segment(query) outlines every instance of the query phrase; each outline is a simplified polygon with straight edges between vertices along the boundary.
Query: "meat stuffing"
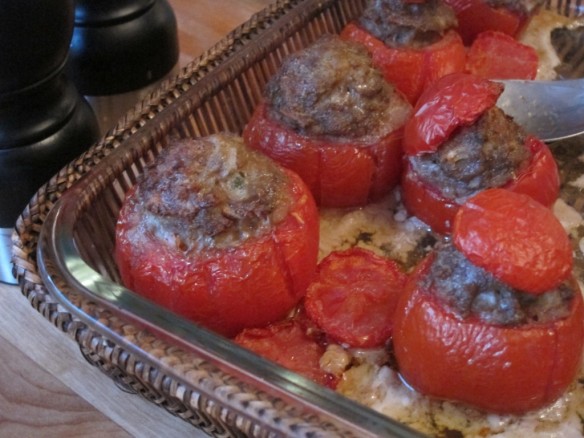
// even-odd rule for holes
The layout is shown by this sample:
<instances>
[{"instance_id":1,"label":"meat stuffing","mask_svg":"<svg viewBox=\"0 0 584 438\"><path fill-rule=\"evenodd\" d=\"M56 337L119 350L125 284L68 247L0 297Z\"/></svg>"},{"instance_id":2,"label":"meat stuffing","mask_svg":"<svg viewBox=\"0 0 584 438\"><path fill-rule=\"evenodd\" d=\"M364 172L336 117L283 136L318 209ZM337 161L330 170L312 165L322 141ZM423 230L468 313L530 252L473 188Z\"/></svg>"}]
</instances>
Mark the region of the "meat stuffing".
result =
<instances>
[{"instance_id":1,"label":"meat stuffing","mask_svg":"<svg viewBox=\"0 0 584 438\"><path fill-rule=\"evenodd\" d=\"M147 228L185 251L192 251L208 247L226 247L263 232L284 218L287 213L285 198L287 176L273 161L261 154L247 148L239 137L226 133L205 138L179 140L169 148L165 149L145 173L138 194L138 199L144 209Z\"/></svg>"},{"instance_id":2,"label":"meat stuffing","mask_svg":"<svg viewBox=\"0 0 584 438\"><path fill-rule=\"evenodd\" d=\"M484 322L490 324L510 326L531 323L542 323L563 318L569 314L569 306L575 290L567 283L562 284L554 290L538 295L529 294L514 289L501 282L485 270L474 265L450 243L442 243L437 245L434 261L426 276L422 280L424 288L431 291L451 309L464 318L471 316L477 317Z\"/></svg>"},{"instance_id":3,"label":"meat stuffing","mask_svg":"<svg viewBox=\"0 0 584 438\"><path fill-rule=\"evenodd\" d=\"M451 199L462 200L484 189L503 186L530 162L531 154L525 144L526 134L513 120L497 107L493 107L488 110L472 125L459 128L437 151L433 153L410 157L410 165L420 179L439 189L444 197Z\"/></svg>"},{"instance_id":4,"label":"meat stuffing","mask_svg":"<svg viewBox=\"0 0 584 438\"><path fill-rule=\"evenodd\" d=\"M439 41L447 30L455 28L457 24L456 16L452 8L438 0L433 0L410 2L402 0L374 0L369 2L359 21L359 25L387 45L395 48L404 47L421 48Z\"/></svg>"},{"instance_id":5,"label":"meat stuffing","mask_svg":"<svg viewBox=\"0 0 584 438\"><path fill-rule=\"evenodd\" d=\"M362 139L372 136L384 136L402 125L409 111L400 109L407 109L408 105L400 94L384 79L382 75L372 64L371 58L365 49L356 43L344 41L336 36L329 35L323 37L310 47L286 58L277 74L273 76L267 85L265 95L270 118L280 122L303 135L331 137L336 141ZM399 119L395 121L395 114L402 114Z\"/></svg>"}]
</instances>

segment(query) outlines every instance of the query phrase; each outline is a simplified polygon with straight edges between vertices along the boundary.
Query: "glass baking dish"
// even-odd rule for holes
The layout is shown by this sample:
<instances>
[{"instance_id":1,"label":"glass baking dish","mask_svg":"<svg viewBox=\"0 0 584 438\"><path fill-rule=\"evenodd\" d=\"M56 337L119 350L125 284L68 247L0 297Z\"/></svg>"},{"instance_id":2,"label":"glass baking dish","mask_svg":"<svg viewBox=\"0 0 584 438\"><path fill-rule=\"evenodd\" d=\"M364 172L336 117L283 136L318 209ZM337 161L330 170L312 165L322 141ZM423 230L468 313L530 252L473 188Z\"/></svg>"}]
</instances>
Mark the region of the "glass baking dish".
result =
<instances>
[{"instance_id":1,"label":"glass baking dish","mask_svg":"<svg viewBox=\"0 0 584 438\"><path fill-rule=\"evenodd\" d=\"M185 320L121 286L113 257L115 221L126 192L136 181L145 166L166 146L169 136L203 136L222 131L241 132L260 98L264 86L286 55L310 44L324 33L338 33L346 23L361 12L365 1L345 0L293 0L276 2L238 28L141 104L88 152L67 167L41 190L24 214L42 213L19 223L16 252L35 248L38 240L37 267L31 250L22 257L33 264L18 270L23 289L33 304L49 319L73 335L85 353L93 357L97 365L138 384L169 409L214 435L277 436L381 436L414 437L422 435L406 426L257 356L226 339ZM560 1L546 6L565 14L578 14L571 4Z\"/></svg>"}]
</instances>

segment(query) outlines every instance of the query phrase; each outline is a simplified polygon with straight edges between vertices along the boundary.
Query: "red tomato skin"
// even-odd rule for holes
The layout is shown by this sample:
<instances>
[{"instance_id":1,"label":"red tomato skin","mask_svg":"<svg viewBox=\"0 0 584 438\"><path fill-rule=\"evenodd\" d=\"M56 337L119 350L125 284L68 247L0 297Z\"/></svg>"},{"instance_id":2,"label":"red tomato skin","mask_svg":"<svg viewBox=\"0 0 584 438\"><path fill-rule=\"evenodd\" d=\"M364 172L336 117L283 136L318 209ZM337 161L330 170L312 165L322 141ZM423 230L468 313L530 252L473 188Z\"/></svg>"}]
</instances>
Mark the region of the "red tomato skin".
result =
<instances>
[{"instance_id":1,"label":"red tomato skin","mask_svg":"<svg viewBox=\"0 0 584 438\"><path fill-rule=\"evenodd\" d=\"M364 45L372 56L373 62L382 72L386 80L392 84L405 95L411 104L415 104L424 89L441 77L451 73L464 71L466 60L466 50L458 33L454 31L448 31L441 40L423 49L403 48L391 48L355 23L348 23L340 34L341 38L358 42Z\"/></svg>"},{"instance_id":2,"label":"red tomato skin","mask_svg":"<svg viewBox=\"0 0 584 438\"><path fill-rule=\"evenodd\" d=\"M466 46L470 46L477 36L481 33L487 31L496 31L504 33L513 37L519 36L530 20L533 15L522 14L512 11L504 7L494 7L487 4L485 0L446 0L445 2L454 9L458 20L458 25L457 30L460 34Z\"/></svg>"},{"instance_id":3,"label":"red tomato skin","mask_svg":"<svg viewBox=\"0 0 584 438\"><path fill-rule=\"evenodd\" d=\"M532 80L536 78L539 62L539 56L533 47L523 44L505 33L493 31L486 31L479 34L475 39L468 51L467 62L467 72L474 75L489 79L519 79Z\"/></svg>"},{"instance_id":4,"label":"red tomato skin","mask_svg":"<svg viewBox=\"0 0 584 438\"><path fill-rule=\"evenodd\" d=\"M131 222L132 201L126 203L121 210L116 231L116 258L123 284L143 296L183 316L228 337L233 336L246 327L264 325L283 318L302 298L316 270L319 238L318 211L314 201L303 182L292 172L286 171L290 178L292 203L288 216L269 233L249 239L233 248L211 250L199 257L188 257L147 235L137 246L128 237L129 230L138 225Z\"/></svg>"},{"instance_id":5,"label":"red tomato skin","mask_svg":"<svg viewBox=\"0 0 584 438\"><path fill-rule=\"evenodd\" d=\"M340 143L324 140L314 139L298 134L281 124L270 119L266 111L266 103L260 103L243 131L244 140L248 146L264 153L282 165L292 170L301 177L309 188L318 205L325 207L351 207L364 205L369 202L381 198L399 183L402 167L402 144L403 129L399 129L373 143L365 144L354 142Z\"/></svg>"},{"instance_id":6,"label":"red tomato skin","mask_svg":"<svg viewBox=\"0 0 584 438\"><path fill-rule=\"evenodd\" d=\"M435 152L443 142L447 140L454 130L461 126L470 125L476 121L485 111L495 105L503 89L503 85L489 80L465 73L454 73L442 77L424 91L416 103L413 116L406 122L404 129L404 139L403 146L405 155L419 155L425 153Z\"/></svg>"},{"instance_id":7,"label":"red tomato skin","mask_svg":"<svg viewBox=\"0 0 584 438\"><path fill-rule=\"evenodd\" d=\"M452 235L454 245L475 265L483 268L503 282L521 291L536 294L540 294L553 289L572 276L573 265L572 248L569 238L563 227L552 211L528 196L503 189L490 189L479 193L468 200L458 211L454 220Z\"/></svg>"},{"instance_id":8,"label":"red tomato skin","mask_svg":"<svg viewBox=\"0 0 584 438\"><path fill-rule=\"evenodd\" d=\"M567 318L543 324L518 327L505 327L485 324L475 319L462 319L441 305L437 298L419 286L419 280L429 267L432 259L430 255L410 278L396 311L393 340L394 350L401 375L416 390L431 397L463 403L488 412L503 414L519 414L545 407L562 395L574 380L580 367L584 337L584 307L581 293L575 280L571 283L577 289Z\"/></svg>"},{"instance_id":9,"label":"red tomato skin","mask_svg":"<svg viewBox=\"0 0 584 438\"><path fill-rule=\"evenodd\" d=\"M461 205L456 202L450 200L439 193L435 188L418 178L417 174L412 170L408 163L406 163L401 183L402 195L402 199L407 211L411 214L417 217L430 227L434 232L445 235L450 232L456 212Z\"/></svg>"},{"instance_id":10,"label":"red tomato skin","mask_svg":"<svg viewBox=\"0 0 584 438\"><path fill-rule=\"evenodd\" d=\"M529 165L502 187L516 193L522 193L528 195L550 209L559 196L560 180L557 164L548 146L533 136L527 136L526 145L533 154ZM460 204L441 195L438 190L420 179L406 162L401 184L404 204L407 210L431 227L434 231L440 234L447 234L451 232L455 216Z\"/></svg>"},{"instance_id":11,"label":"red tomato skin","mask_svg":"<svg viewBox=\"0 0 584 438\"><path fill-rule=\"evenodd\" d=\"M332 252L319 265L315 279L308 288L304 303L307 315L331 338L340 343L359 348L369 348L383 346L391 336L393 325L393 313L407 277L397 263L367 250L355 247L344 251Z\"/></svg>"},{"instance_id":12,"label":"red tomato skin","mask_svg":"<svg viewBox=\"0 0 584 438\"><path fill-rule=\"evenodd\" d=\"M551 208L559 196L560 188L560 177L558 167L550 149L545 143L534 136L528 136L526 139L526 145L533 155L530 166L524 171L519 173L516 177L503 187L516 193L522 193L528 195L545 206Z\"/></svg>"},{"instance_id":13,"label":"red tomato skin","mask_svg":"<svg viewBox=\"0 0 584 438\"><path fill-rule=\"evenodd\" d=\"M334 389L338 382L338 378L320 369L320 358L325 353L325 348L307 335L307 331L303 324L295 319L281 321L261 328L246 328L233 339L237 344L252 351L259 355L275 362L286 369L296 372L315 382L328 387Z\"/></svg>"}]
</instances>

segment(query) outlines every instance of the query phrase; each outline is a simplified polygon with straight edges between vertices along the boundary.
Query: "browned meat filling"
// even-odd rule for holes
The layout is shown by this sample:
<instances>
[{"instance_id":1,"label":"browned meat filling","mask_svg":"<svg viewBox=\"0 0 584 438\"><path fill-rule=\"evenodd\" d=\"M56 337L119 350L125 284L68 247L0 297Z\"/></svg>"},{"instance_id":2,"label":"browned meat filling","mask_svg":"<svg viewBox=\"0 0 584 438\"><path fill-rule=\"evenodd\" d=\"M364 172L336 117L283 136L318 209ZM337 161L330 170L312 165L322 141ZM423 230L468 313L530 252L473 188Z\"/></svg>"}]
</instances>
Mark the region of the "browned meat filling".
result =
<instances>
[{"instance_id":1,"label":"browned meat filling","mask_svg":"<svg viewBox=\"0 0 584 438\"><path fill-rule=\"evenodd\" d=\"M273 161L261 154L247 148L239 137L226 133L205 138L178 140L164 151L145 172L139 187L138 198L142 207L147 230L185 251L191 251L212 247L227 247L264 232L283 219L288 211L287 197L288 177Z\"/></svg>"},{"instance_id":2,"label":"browned meat filling","mask_svg":"<svg viewBox=\"0 0 584 438\"><path fill-rule=\"evenodd\" d=\"M370 57L364 48L355 43L343 41L336 36L329 35L323 37L311 46L285 59L277 74L273 76L267 85L265 95L270 116L303 135L332 137L338 140L382 136L388 134L403 124L409 113L409 106L373 65Z\"/></svg>"},{"instance_id":3,"label":"browned meat filling","mask_svg":"<svg viewBox=\"0 0 584 438\"><path fill-rule=\"evenodd\" d=\"M410 164L418 176L424 181L440 190L443 196L450 199L463 200L479 191L487 188L500 187L512 179L517 173L527 165L531 157L531 153L525 145L525 133L514 121L497 107L493 107L485 112L473 125L460 128L436 152L410 158Z\"/></svg>"},{"instance_id":4,"label":"browned meat filling","mask_svg":"<svg viewBox=\"0 0 584 438\"><path fill-rule=\"evenodd\" d=\"M542 323L563 318L569 314L569 306L574 294L574 290L568 283L564 283L554 290L538 295L521 292L510 287L498 280L485 270L474 265L451 244L442 243L438 245L435 259L427 274L423 279L423 287L433 292L444 303L463 318L474 316L489 324L510 326L531 323Z\"/></svg>"},{"instance_id":5,"label":"browned meat filling","mask_svg":"<svg viewBox=\"0 0 584 438\"><path fill-rule=\"evenodd\" d=\"M429 0L417 2L410 2L402 0L372 0L368 4L359 21L360 26L387 45L395 48L404 47L421 48L439 41L446 31L457 26L457 20L453 9L439 0Z\"/></svg>"}]
</instances>

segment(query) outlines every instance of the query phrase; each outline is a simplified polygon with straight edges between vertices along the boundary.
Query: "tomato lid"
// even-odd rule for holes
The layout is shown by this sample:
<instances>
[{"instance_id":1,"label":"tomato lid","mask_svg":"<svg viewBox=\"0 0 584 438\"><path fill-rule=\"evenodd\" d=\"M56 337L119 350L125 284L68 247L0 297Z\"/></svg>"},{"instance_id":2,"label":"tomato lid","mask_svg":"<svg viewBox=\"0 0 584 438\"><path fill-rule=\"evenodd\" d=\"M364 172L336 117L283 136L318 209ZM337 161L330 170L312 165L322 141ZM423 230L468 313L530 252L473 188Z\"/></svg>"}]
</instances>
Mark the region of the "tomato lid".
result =
<instances>
[{"instance_id":1,"label":"tomato lid","mask_svg":"<svg viewBox=\"0 0 584 438\"><path fill-rule=\"evenodd\" d=\"M455 217L453 227L453 243L472 263L486 270L505 283L519 290L534 294L541 294L554 288L571 276L573 264L572 249L568 236L561 224L552 211L526 195L502 189L490 189L481 192L468 200L459 210Z\"/></svg>"},{"instance_id":2,"label":"tomato lid","mask_svg":"<svg viewBox=\"0 0 584 438\"><path fill-rule=\"evenodd\" d=\"M539 63L539 57L534 47L519 42L516 38L499 31L485 31L479 33L468 50L467 63L467 71L478 76L491 79L523 79L534 80L537 74Z\"/></svg>"},{"instance_id":3,"label":"tomato lid","mask_svg":"<svg viewBox=\"0 0 584 438\"><path fill-rule=\"evenodd\" d=\"M413 115L405 125L404 140L404 150L407 155L416 155L435 152L454 130L460 126L472 124L488 109L494 106L503 90L503 85L474 75L463 73L453 73L440 78L423 92L415 106Z\"/></svg>"}]
</instances>

